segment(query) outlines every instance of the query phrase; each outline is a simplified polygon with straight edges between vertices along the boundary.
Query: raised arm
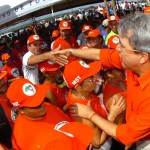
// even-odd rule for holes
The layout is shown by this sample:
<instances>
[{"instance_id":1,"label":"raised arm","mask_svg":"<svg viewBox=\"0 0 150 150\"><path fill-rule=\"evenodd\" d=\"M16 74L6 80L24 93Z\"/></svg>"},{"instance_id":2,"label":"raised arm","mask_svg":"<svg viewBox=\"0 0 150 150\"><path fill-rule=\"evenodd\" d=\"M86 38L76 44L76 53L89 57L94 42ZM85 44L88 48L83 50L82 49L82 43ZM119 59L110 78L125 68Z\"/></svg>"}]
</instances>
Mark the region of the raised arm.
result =
<instances>
[{"instance_id":1,"label":"raised arm","mask_svg":"<svg viewBox=\"0 0 150 150\"><path fill-rule=\"evenodd\" d=\"M55 54L63 55L70 56L72 55L80 58L94 60L99 60L99 57L100 49L90 48L88 49L69 49L58 51L52 52Z\"/></svg>"},{"instance_id":2,"label":"raised arm","mask_svg":"<svg viewBox=\"0 0 150 150\"><path fill-rule=\"evenodd\" d=\"M53 61L54 60L54 56L55 55L51 54L51 52L47 52L42 54L37 55L33 55L28 58L27 65L29 66L33 66L39 63L44 61L49 60Z\"/></svg>"}]
</instances>

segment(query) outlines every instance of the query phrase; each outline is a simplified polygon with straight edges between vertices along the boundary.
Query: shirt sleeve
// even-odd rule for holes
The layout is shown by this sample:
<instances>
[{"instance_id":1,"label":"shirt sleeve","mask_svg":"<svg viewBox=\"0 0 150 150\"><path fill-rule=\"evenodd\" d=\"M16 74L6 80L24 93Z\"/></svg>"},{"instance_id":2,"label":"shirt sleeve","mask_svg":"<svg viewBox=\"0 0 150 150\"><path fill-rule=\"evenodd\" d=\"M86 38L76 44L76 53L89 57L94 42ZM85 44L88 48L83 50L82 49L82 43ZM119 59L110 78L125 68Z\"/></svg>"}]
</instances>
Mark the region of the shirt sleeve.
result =
<instances>
[{"instance_id":1,"label":"shirt sleeve","mask_svg":"<svg viewBox=\"0 0 150 150\"><path fill-rule=\"evenodd\" d=\"M111 68L115 68L114 67L119 69L123 69L121 61L119 54L119 52L117 50L103 49L99 52L101 53L99 55L101 63L103 67Z\"/></svg>"},{"instance_id":2,"label":"shirt sleeve","mask_svg":"<svg viewBox=\"0 0 150 150\"><path fill-rule=\"evenodd\" d=\"M29 53L26 53L23 57L23 63L26 67L31 68L35 68L36 64L35 66L29 66L27 63L27 62L29 58L30 57L34 54L27 52Z\"/></svg>"},{"instance_id":3,"label":"shirt sleeve","mask_svg":"<svg viewBox=\"0 0 150 150\"><path fill-rule=\"evenodd\" d=\"M126 124L123 124L117 127L117 131L116 133L117 139L121 141L124 144L128 146L134 143L140 139L149 139L150 131L150 99L149 97L148 99L144 100L140 107L140 112L132 112L132 115L130 115L130 118Z\"/></svg>"}]
</instances>

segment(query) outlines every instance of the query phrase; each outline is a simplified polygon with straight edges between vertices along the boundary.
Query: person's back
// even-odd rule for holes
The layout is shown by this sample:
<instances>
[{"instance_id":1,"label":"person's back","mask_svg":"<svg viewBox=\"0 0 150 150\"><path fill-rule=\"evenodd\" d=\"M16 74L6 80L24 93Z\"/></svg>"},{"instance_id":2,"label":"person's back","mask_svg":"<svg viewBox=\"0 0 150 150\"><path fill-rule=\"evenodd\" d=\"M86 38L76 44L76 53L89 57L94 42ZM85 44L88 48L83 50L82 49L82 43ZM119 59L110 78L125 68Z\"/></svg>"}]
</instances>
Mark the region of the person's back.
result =
<instances>
[{"instance_id":1,"label":"person's back","mask_svg":"<svg viewBox=\"0 0 150 150\"><path fill-rule=\"evenodd\" d=\"M46 106L46 115L40 120L31 120L26 117L20 113L19 114L18 116L14 127L12 140L13 148L19 149L20 147L22 150L26 150L27 142L28 140L28 144L29 146L32 142L33 137L34 139L34 133L36 133L45 129L49 129L53 128L56 124L62 121L66 121L70 122L70 120L68 116L63 113L60 109L50 104L46 103L43 104Z\"/></svg>"},{"instance_id":2,"label":"person's back","mask_svg":"<svg viewBox=\"0 0 150 150\"><path fill-rule=\"evenodd\" d=\"M12 139L13 147L14 149L18 150L23 149L21 150L26 150L27 148L27 140L28 142L28 146L32 143L32 139L33 139L35 135L33 134L44 129L49 129L52 125L52 127L62 121L65 121L70 122L70 121L69 117L64 114L60 109L50 104L46 103L44 103L44 99L46 95L48 90L48 86L44 84L42 85L33 85L29 80L25 79L21 79L14 81L10 86L7 91L7 96L14 107L16 107L19 113L14 126L13 133L13 141Z\"/></svg>"}]
</instances>

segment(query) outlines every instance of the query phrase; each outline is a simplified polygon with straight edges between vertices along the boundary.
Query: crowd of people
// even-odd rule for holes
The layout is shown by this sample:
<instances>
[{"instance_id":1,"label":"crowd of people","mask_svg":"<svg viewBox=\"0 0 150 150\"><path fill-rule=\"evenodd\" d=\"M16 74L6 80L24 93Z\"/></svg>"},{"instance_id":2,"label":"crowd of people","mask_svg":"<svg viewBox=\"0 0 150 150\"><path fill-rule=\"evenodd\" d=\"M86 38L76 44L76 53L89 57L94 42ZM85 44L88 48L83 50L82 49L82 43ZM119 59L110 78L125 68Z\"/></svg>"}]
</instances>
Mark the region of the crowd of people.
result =
<instances>
[{"instance_id":1,"label":"crowd of people","mask_svg":"<svg viewBox=\"0 0 150 150\"><path fill-rule=\"evenodd\" d=\"M30 28L12 39L5 37L4 43L0 45L1 62L0 75L0 149L5 150L60 150L128 150L150 150L150 96L149 92L150 46L149 42L150 34L149 28L150 20L150 7L145 7L144 11L139 9L125 16L119 16L112 14L108 19L105 13L96 12L90 16L76 19L64 19L56 23L57 25L40 26L36 24L30 26Z\"/></svg>"}]
</instances>

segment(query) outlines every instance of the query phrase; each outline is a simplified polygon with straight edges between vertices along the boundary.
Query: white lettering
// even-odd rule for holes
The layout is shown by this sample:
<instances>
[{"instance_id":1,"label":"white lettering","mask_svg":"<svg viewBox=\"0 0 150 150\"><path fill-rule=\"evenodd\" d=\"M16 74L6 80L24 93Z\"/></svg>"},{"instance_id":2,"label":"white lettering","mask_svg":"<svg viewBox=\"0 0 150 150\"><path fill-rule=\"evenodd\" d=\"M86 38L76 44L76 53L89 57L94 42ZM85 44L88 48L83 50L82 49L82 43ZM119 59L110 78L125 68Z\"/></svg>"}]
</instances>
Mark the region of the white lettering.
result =
<instances>
[{"instance_id":1,"label":"white lettering","mask_svg":"<svg viewBox=\"0 0 150 150\"><path fill-rule=\"evenodd\" d=\"M72 82L73 85L75 85L80 81L81 77L78 75Z\"/></svg>"}]
</instances>

